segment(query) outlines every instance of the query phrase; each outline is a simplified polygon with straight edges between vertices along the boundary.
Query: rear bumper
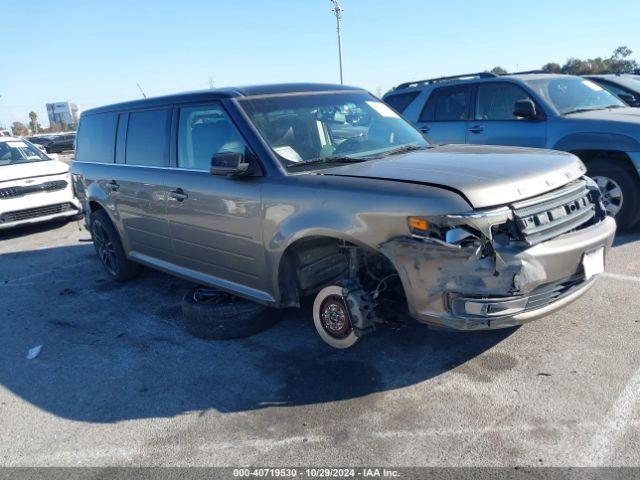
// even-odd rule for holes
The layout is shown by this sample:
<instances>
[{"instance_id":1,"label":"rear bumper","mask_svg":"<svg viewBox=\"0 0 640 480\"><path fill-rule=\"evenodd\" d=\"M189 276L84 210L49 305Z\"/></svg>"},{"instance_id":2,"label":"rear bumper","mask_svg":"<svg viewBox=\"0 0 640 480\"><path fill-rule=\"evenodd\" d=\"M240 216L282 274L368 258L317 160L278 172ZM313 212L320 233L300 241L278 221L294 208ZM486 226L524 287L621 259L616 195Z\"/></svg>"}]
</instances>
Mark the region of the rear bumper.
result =
<instances>
[{"instance_id":1,"label":"rear bumper","mask_svg":"<svg viewBox=\"0 0 640 480\"><path fill-rule=\"evenodd\" d=\"M451 248L411 238L395 239L380 247L394 264L402 281L411 315L422 323L458 330L486 330L520 325L558 310L580 297L593 285L595 278L585 280L582 262L585 253L603 247L606 253L610 250L616 229L615 221L608 217L596 225L560 236L526 249L510 246L496 246L496 258L481 258L473 249ZM461 307L468 298L476 302L477 313Z\"/></svg>"}]
</instances>

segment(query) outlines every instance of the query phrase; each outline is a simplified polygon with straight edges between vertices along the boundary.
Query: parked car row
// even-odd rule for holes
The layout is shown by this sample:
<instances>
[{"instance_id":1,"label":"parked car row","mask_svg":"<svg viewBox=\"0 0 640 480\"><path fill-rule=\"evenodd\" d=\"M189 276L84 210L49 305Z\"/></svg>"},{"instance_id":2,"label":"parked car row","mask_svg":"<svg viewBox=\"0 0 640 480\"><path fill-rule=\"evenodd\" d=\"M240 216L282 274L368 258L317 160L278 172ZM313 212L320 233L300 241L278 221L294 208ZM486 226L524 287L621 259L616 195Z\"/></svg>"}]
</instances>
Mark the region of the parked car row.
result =
<instances>
[{"instance_id":1,"label":"parked car row","mask_svg":"<svg viewBox=\"0 0 640 480\"><path fill-rule=\"evenodd\" d=\"M313 296L313 318L319 336L331 346L346 349L404 307L419 322L457 330L495 329L522 324L562 308L586 292L601 272L617 226L602 202L611 199L587 176L584 164L572 153L529 148L473 145L434 145L399 114L363 89L314 83L221 89L134 101L83 112L72 170L75 190L83 207L99 260L113 280L124 281L137 276L143 264L232 295L193 295L189 304L211 298L208 310L231 322L255 314L254 304L278 308L299 306L303 298ZM609 130L597 113L621 111L617 122L626 128L625 117L633 118L619 100L588 80L571 77L524 75L504 77L476 75L465 78L431 80L403 85L384 98L437 141L550 146L581 154L590 165L618 166L634 149L638 131ZM576 129L577 122L589 122L603 133L586 137ZM595 141L603 135L617 145L617 158ZM616 214L632 218L626 198L628 191ZM605 168L606 178L621 183L631 177L615 176ZM598 155L582 154L596 144ZM194 320L204 321L200 309Z\"/></svg>"},{"instance_id":2,"label":"parked car row","mask_svg":"<svg viewBox=\"0 0 640 480\"><path fill-rule=\"evenodd\" d=\"M13 137L0 137L0 230L28 224L66 218L71 218L82 214L81 206L74 194L68 166L64 163L47 155L27 140Z\"/></svg>"},{"instance_id":3,"label":"parked car row","mask_svg":"<svg viewBox=\"0 0 640 480\"><path fill-rule=\"evenodd\" d=\"M42 146L47 153L61 153L74 150L75 146L76 133L74 132L69 133L50 135L37 135L29 137L26 137L31 143Z\"/></svg>"},{"instance_id":4,"label":"parked car row","mask_svg":"<svg viewBox=\"0 0 640 480\"><path fill-rule=\"evenodd\" d=\"M632 103L636 95L632 89L640 86L636 76L601 76L585 78L565 75L526 72L499 76L485 72L474 74L431 79L401 84L383 96L384 101L428 136L431 141L440 144L473 144L519 146L553 149L573 153L585 163L589 174L601 188L605 207L622 228L629 228L640 222L640 109L631 107L625 101Z\"/></svg>"}]
</instances>

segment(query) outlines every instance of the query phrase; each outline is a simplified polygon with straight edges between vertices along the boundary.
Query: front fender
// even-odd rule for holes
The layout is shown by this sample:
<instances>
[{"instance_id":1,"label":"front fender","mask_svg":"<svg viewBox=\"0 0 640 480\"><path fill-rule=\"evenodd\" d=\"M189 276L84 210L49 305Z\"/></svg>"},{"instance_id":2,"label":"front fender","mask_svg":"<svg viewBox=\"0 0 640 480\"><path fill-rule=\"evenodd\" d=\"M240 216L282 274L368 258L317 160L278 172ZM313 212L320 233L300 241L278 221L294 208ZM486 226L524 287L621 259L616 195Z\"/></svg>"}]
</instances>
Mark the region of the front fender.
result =
<instances>
[{"instance_id":1,"label":"front fender","mask_svg":"<svg viewBox=\"0 0 640 480\"><path fill-rule=\"evenodd\" d=\"M568 135L559 140L552 148L556 150L566 151L589 150L609 150L627 152L636 152L640 151L640 142L629 136L621 134L607 133L586 133L577 133Z\"/></svg>"},{"instance_id":2,"label":"front fender","mask_svg":"<svg viewBox=\"0 0 640 480\"><path fill-rule=\"evenodd\" d=\"M281 271L281 265L285 254L290 247L297 242L306 238L321 237L331 238L351 243L370 250L376 250L376 245L364 239L367 226L363 220L356 217L349 218L345 215L331 215L315 213L310 213L306 215L297 215L282 223L275 234L269 239L265 239L265 248L267 267L271 273L270 279L271 289L274 293L274 297L279 301L281 297L279 276Z\"/></svg>"}]
</instances>

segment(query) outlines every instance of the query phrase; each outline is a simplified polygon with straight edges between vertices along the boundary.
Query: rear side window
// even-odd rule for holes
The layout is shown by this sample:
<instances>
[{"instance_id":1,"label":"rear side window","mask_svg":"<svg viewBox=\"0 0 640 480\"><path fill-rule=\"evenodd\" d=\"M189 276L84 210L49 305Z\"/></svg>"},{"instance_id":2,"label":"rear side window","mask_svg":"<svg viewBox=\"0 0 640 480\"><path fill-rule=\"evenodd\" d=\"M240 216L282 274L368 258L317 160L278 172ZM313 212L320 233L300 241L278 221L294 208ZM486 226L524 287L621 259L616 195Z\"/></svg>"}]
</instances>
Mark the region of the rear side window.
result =
<instances>
[{"instance_id":1,"label":"rear side window","mask_svg":"<svg viewBox=\"0 0 640 480\"><path fill-rule=\"evenodd\" d=\"M97 114L93 115L86 115L81 118L79 133L77 140L76 156L75 157L77 161L85 162L108 163L113 163L114 159L116 120L116 114Z\"/></svg>"},{"instance_id":2,"label":"rear side window","mask_svg":"<svg viewBox=\"0 0 640 480\"><path fill-rule=\"evenodd\" d=\"M168 136L167 131L168 123L168 109L132 112L129 115L126 141L126 164L145 166L167 166L167 150Z\"/></svg>"},{"instance_id":3,"label":"rear side window","mask_svg":"<svg viewBox=\"0 0 640 480\"><path fill-rule=\"evenodd\" d=\"M420 91L413 91L415 92L410 92L392 95L385 97L384 102L386 103L398 113L403 113L404 111L415 98L419 95Z\"/></svg>"},{"instance_id":4,"label":"rear side window","mask_svg":"<svg viewBox=\"0 0 640 480\"><path fill-rule=\"evenodd\" d=\"M470 87L467 85L461 85L452 87L440 88L433 91L428 100L421 114L420 119L421 122L437 121L463 121L468 119L468 115L470 99Z\"/></svg>"},{"instance_id":5,"label":"rear side window","mask_svg":"<svg viewBox=\"0 0 640 480\"><path fill-rule=\"evenodd\" d=\"M529 99L533 101L529 95L522 88L510 83L488 83L478 85L475 114L475 120L519 120L513 113L516 101Z\"/></svg>"}]
</instances>

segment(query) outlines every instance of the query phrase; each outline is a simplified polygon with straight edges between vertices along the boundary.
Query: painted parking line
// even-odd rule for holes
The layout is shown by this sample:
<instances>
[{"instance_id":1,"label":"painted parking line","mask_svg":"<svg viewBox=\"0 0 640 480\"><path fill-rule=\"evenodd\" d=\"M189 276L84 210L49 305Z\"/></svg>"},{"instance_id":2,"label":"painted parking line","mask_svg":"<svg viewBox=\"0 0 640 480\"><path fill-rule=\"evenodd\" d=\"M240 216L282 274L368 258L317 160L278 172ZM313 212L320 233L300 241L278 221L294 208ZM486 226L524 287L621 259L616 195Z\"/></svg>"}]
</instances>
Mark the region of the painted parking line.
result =
<instances>
[{"instance_id":1,"label":"painted parking line","mask_svg":"<svg viewBox=\"0 0 640 480\"><path fill-rule=\"evenodd\" d=\"M640 277L633 276L631 275L617 274L613 273L605 272L600 274L602 277L625 281L636 283L640 283Z\"/></svg>"},{"instance_id":2,"label":"painted parking line","mask_svg":"<svg viewBox=\"0 0 640 480\"><path fill-rule=\"evenodd\" d=\"M600 427L592 437L586 448L583 452L581 465L590 466L605 466L610 460L615 446L617 442L634 421L633 416L636 408L640 400L640 368L635 373L622 392L611 407Z\"/></svg>"},{"instance_id":3,"label":"painted parking line","mask_svg":"<svg viewBox=\"0 0 640 480\"><path fill-rule=\"evenodd\" d=\"M8 279L4 285L13 285L17 283L21 282L25 280L30 280L44 276L53 275L59 271L64 270L70 269L86 264L91 263L95 263L95 260L91 259L92 260L87 259L67 265L58 267L56 266L54 270L48 270L12 279Z\"/></svg>"}]
</instances>

